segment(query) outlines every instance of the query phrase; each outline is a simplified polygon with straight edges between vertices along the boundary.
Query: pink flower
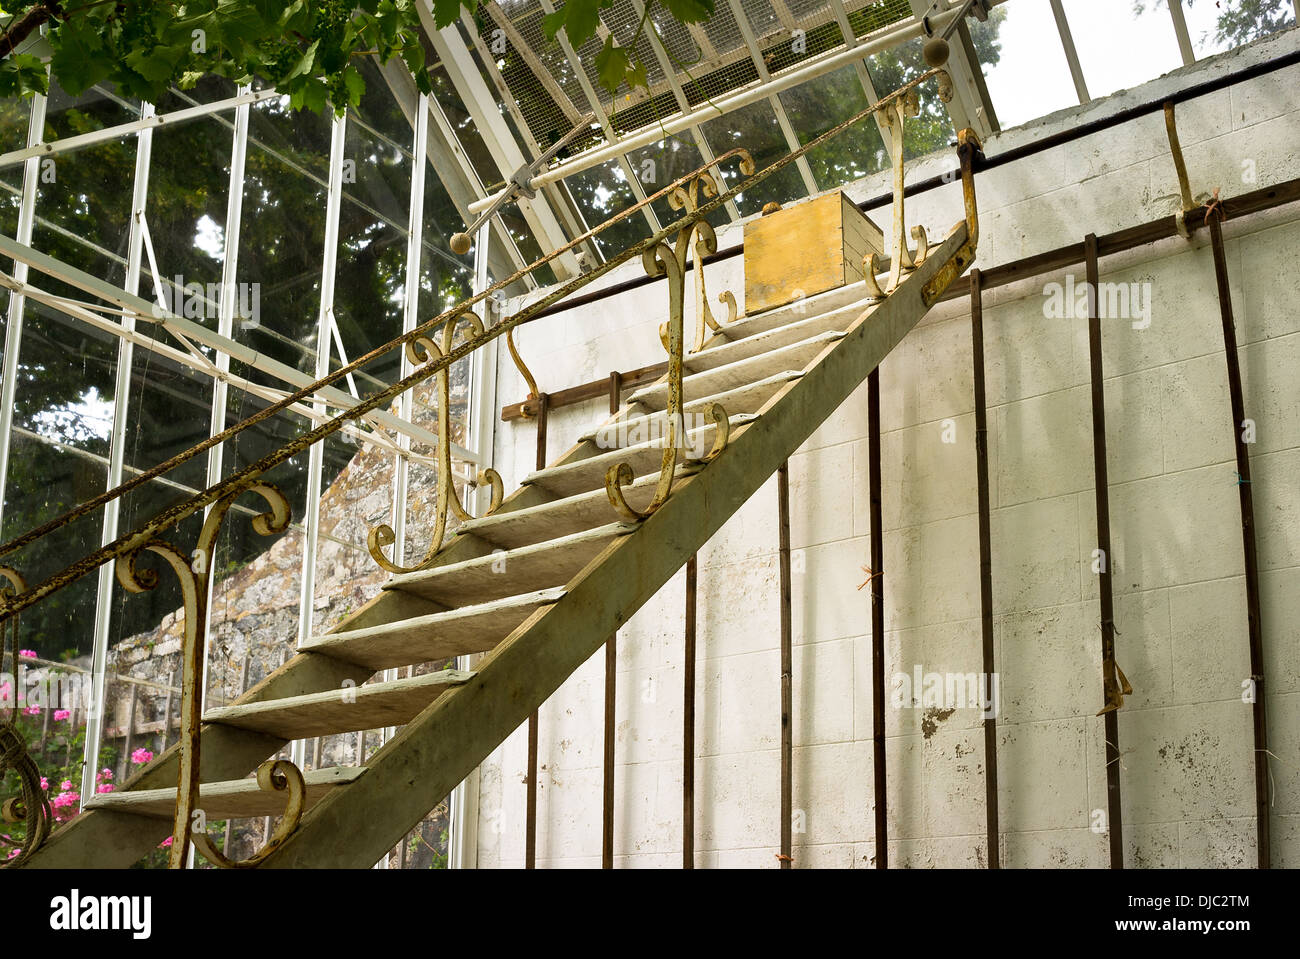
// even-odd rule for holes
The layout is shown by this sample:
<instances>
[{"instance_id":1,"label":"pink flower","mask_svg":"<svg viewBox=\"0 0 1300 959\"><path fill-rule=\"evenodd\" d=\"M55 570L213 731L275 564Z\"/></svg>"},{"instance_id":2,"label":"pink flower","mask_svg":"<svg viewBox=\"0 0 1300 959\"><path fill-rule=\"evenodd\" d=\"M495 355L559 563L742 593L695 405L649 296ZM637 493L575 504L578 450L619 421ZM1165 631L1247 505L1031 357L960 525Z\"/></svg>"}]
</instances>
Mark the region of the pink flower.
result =
<instances>
[{"instance_id":1,"label":"pink flower","mask_svg":"<svg viewBox=\"0 0 1300 959\"><path fill-rule=\"evenodd\" d=\"M72 789L72 784L70 780L64 780L60 785L61 790L67 791Z\"/></svg>"},{"instance_id":2,"label":"pink flower","mask_svg":"<svg viewBox=\"0 0 1300 959\"><path fill-rule=\"evenodd\" d=\"M37 653L32 650L19 650L19 658L30 659L37 659Z\"/></svg>"},{"instance_id":3,"label":"pink flower","mask_svg":"<svg viewBox=\"0 0 1300 959\"><path fill-rule=\"evenodd\" d=\"M97 774L96 779L96 783L103 783L113 778L113 774L111 770L106 768Z\"/></svg>"},{"instance_id":4,"label":"pink flower","mask_svg":"<svg viewBox=\"0 0 1300 959\"><path fill-rule=\"evenodd\" d=\"M135 764L145 764L149 762L154 758L154 754L149 750L145 748L140 748L133 751L131 755L131 761Z\"/></svg>"},{"instance_id":5,"label":"pink flower","mask_svg":"<svg viewBox=\"0 0 1300 959\"><path fill-rule=\"evenodd\" d=\"M6 682L0 685L0 702L7 702L10 700L12 693L12 685L10 682Z\"/></svg>"},{"instance_id":6,"label":"pink flower","mask_svg":"<svg viewBox=\"0 0 1300 959\"><path fill-rule=\"evenodd\" d=\"M42 790L48 791L49 787L48 779L45 777L41 777L40 783Z\"/></svg>"},{"instance_id":7,"label":"pink flower","mask_svg":"<svg viewBox=\"0 0 1300 959\"><path fill-rule=\"evenodd\" d=\"M115 787L111 784L102 784L96 787L96 792L100 794L113 792Z\"/></svg>"},{"instance_id":8,"label":"pink flower","mask_svg":"<svg viewBox=\"0 0 1300 959\"><path fill-rule=\"evenodd\" d=\"M163 842L159 844L159 848L169 848L172 846L174 837L168 836Z\"/></svg>"},{"instance_id":9,"label":"pink flower","mask_svg":"<svg viewBox=\"0 0 1300 959\"><path fill-rule=\"evenodd\" d=\"M62 721L68 719L71 711L58 709L54 711L53 718L56 721Z\"/></svg>"},{"instance_id":10,"label":"pink flower","mask_svg":"<svg viewBox=\"0 0 1300 959\"><path fill-rule=\"evenodd\" d=\"M20 854L21 850L15 847L9 854L6 858L11 860L15 858Z\"/></svg>"},{"instance_id":11,"label":"pink flower","mask_svg":"<svg viewBox=\"0 0 1300 959\"><path fill-rule=\"evenodd\" d=\"M30 706L23 709L22 711L23 715L34 716L41 714L41 707L37 706Z\"/></svg>"},{"instance_id":12,"label":"pink flower","mask_svg":"<svg viewBox=\"0 0 1300 959\"><path fill-rule=\"evenodd\" d=\"M79 793L65 790L51 800L51 806L55 808L55 818L61 820L77 815L75 807L80 799Z\"/></svg>"}]
</instances>

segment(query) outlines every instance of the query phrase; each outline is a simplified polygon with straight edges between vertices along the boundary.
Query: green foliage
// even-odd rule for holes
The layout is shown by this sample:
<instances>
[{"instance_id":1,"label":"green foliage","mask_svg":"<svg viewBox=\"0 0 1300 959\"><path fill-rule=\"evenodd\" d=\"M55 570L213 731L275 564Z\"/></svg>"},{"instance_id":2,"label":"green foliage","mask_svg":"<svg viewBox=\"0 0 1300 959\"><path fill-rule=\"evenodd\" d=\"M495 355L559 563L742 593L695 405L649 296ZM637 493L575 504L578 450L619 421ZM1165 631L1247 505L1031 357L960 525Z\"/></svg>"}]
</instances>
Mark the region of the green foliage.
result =
<instances>
[{"instance_id":1,"label":"green foliage","mask_svg":"<svg viewBox=\"0 0 1300 959\"><path fill-rule=\"evenodd\" d=\"M111 82L122 94L156 103L173 84L189 90L206 74L241 84L260 81L290 96L293 107L322 111L329 105L338 113L359 103L366 86L357 64L358 58L373 55L383 62L399 57L408 67L422 93L431 89L415 0L296 0L289 4L257 0L191 0L187 2L90 2L68 8L46 0L13 4L4 38L24 51L0 61L0 98L48 91L42 59L23 49L37 38L29 26L32 13L48 20L49 71L62 87L75 96L100 82ZM440 0L440 10L450 4L459 10L459 0Z\"/></svg>"}]
</instances>

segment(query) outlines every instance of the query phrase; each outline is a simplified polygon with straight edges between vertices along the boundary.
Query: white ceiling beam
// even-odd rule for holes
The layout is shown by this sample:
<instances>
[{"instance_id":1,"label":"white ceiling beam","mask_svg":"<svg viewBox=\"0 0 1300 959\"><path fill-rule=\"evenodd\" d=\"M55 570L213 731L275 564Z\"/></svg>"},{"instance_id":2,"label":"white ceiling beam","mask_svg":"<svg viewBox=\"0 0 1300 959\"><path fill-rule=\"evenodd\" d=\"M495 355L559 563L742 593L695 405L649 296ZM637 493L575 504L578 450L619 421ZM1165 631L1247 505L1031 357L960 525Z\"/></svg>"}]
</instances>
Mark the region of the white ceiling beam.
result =
<instances>
[{"instance_id":1,"label":"white ceiling beam","mask_svg":"<svg viewBox=\"0 0 1300 959\"><path fill-rule=\"evenodd\" d=\"M582 63L564 31L559 31L556 37L575 74L575 78L579 84L603 130L607 143L616 144L619 138L600 102L599 95L588 78ZM625 152L619 152L617 159L637 203L643 203L647 196L640 181L628 160ZM661 228L657 215L648 203L640 210L653 234L659 232ZM549 15L556 10L550 0L540 0L542 8ZM598 19L598 26L603 26Z\"/></svg>"},{"instance_id":2,"label":"white ceiling beam","mask_svg":"<svg viewBox=\"0 0 1300 959\"><path fill-rule=\"evenodd\" d=\"M729 6L762 84L770 83L771 78L753 30L739 0L728 0ZM801 145L780 99L778 94L774 92L768 98L789 150L793 152L799 149ZM794 161L809 196L816 195L820 190L805 155Z\"/></svg>"},{"instance_id":3,"label":"white ceiling beam","mask_svg":"<svg viewBox=\"0 0 1300 959\"><path fill-rule=\"evenodd\" d=\"M1062 4L1061 0L1050 0L1053 13L1056 22L1058 33L1075 88L1079 104L1086 104L1091 100L1068 22Z\"/></svg>"},{"instance_id":4,"label":"white ceiling beam","mask_svg":"<svg viewBox=\"0 0 1300 959\"><path fill-rule=\"evenodd\" d=\"M509 181L513 174L528 164L524 154L511 133L455 24L439 30L434 23L428 0L417 0L416 6L427 34L448 75L475 123L477 131L485 142L503 180ZM531 231L544 252L549 253L567 244L568 239L544 195L526 198L518 194L516 201ZM581 272L573 251L566 251L550 263L560 280L575 277Z\"/></svg>"}]
</instances>

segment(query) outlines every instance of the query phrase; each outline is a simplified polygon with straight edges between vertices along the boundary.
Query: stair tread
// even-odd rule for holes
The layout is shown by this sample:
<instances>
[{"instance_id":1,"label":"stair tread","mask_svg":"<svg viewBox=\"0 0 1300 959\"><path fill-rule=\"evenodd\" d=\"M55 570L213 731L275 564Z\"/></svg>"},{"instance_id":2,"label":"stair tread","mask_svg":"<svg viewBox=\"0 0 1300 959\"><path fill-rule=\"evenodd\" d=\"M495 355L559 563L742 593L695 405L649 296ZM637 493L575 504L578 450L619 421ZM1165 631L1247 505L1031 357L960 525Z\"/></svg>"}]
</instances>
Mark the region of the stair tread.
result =
<instances>
[{"instance_id":1,"label":"stair tread","mask_svg":"<svg viewBox=\"0 0 1300 959\"><path fill-rule=\"evenodd\" d=\"M200 806L208 820L248 818L281 815L285 810L286 793L262 791L254 777L236 780L200 784ZM118 791L96 795L83 804L83 810L98 809L171 820L175 813L177 788ZM304 772L305 794L305 807L309 808L327 795L330 789L353 782L365 773L365 767L330 767Z\"/></svg>"},{"instance_id":2,"label":"stair tread","mask_svg":"<svg viewBox=\"0 0 1300 959\"><path fill-rule=\"evenodd\" d=\"M801 341L688 375L683 378L683 390L686 395L720 393L761 381L769 376L788 370L802 370L831 343L845 335L838 331L825 331ZM658 409L666 408L668 392L666 378L638 390L629 397L629 403L638 403Z\"/></svg>"},{"instance_id":3,"label":"stair tread","mask_svg":"<svg viewBox=\"0 0 1300 959\"><path fill-rule=\"evenodd\" d=\"M787 345L802 341L823 332L846 330L869 304L865 299L859 299L844 306L812 315L807 315L795 321L732 339L728 338L731 328L716 336L701 351L684 356L684 369L691 373L700 372L737 361Z\"/></svg>"},{"instance_id":4,"label":"stair tread","mask_svg":"<svg viewBox=\"0 0 1300 959\"><path fill-rule=\"evenodd\" d=\"M603 486L606 472L610 466L627 461L635 475L643 475L659 468L665 441L663 436L628 445L617 446L618 438L628 438L627 432L616 428L617 422L608 433L597 437L596 444L603 452L586 458L573 460L530 473L521 480L521 485L537 485L558 496L567 496ZM706 425L687 430L687 439L700 455L707 453L711 447L716 427L711 421ZM757 418L755 414L743 413L728 417L732 430Z\"/></svg>"},{"instance_id":5,"label":"stair tread","mask_svg":"<svg viewBox=\"0 0 1300 959\"><path fill-rule=\"evenodd\" d=\"M300 647L300 651L320 653L378 670L445 659L455 656L489 650L507 636L537 608L558 601L566 593L562 586L498 599L393 623L356 630L335 632L312 638Z\"/></svg>"},{"instance_id":6,"label":"stair tread","mask_svg":"<svg viewBox=\"0 0 1300 959\"><path fill-rule=\"evenodd\" d=\"M604 525L609 519L618 517L602 488L507 512L501 512L468 521L457 530L458 535L471 534L506 548L553 540L566 535ZM638 478L624 490L633 493L630 502L637 504L641 498L635 494L654 488L658 481L658 474Z\"/></svg>"},{"instance_id":7,"label":"stair tread","mask_svg":"<svg viewBox=\"0 0 1300 959\"><path fill-rule=\"evenodd\" d=\"M473 678L474 671L445 670L435 673L387 682L334 689L286 698L223 707L209 711L203 718L203 723L218 723L264 733L288 740L402 725L418 714L444 692Z\"/></svg>"},{"instance_id":8,"label":"stair tread","mask_svg":"<svg viewBox=\"0 0 1300 959\"><path fill-rule=\"evenodd\" d=\"M446 606L486 602L518 591L548 588L560 581L567 582L611 541L636 527L620 522L615 522L597 528L509 550L505 550L424 571L396 575L385 584L384 589L403 590Z\"/></svg>"},{"instance_id":9,"label":"stair tread","mask_svg":"<svg viewBox=\"0 0 1300 959\"><path fill-rule=\"evenodd\" d=\"M769 398L786 383L803 375L803 370L785 370L740 387L689 401L684 406L684 411L688 413L705 411L715 403L721 404L730 416L742 413L756 413ZM630 415L594 426L579 438L579 442L595 442L601 433L615 423L626 423L629 430L650 428L650 421L664 417L663 411L652 411L642 415Z\"/></svg>"},{"instance_id":10,"label":"stair tread","mask_svg":"<svg viewBox=\"0 0 1300 959\"><path fill-rule=\"evenodd\" d=\"M741 317L734 323L724 326L721 334L734 341L750 337L783 326L790 325L810 315L822 315L835 311L854 309L859 313L872 303L867 296L865 281L858 281L788 304L758 313ZM883 265L878 259L877 267Z\"/></svg>"}]
</instances>

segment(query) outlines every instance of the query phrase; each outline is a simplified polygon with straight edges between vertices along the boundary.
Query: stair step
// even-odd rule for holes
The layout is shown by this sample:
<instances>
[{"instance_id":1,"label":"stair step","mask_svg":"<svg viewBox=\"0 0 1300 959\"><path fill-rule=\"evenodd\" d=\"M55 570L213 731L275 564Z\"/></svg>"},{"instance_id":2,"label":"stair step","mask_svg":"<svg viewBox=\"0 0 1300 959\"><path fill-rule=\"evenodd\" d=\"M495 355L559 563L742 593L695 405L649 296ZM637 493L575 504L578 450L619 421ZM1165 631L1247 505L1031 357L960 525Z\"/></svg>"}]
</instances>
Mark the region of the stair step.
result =
<instances>
[{"instance_id":1,"label":"stair step","mask_svg":"<svg viewBox=\"0 0 1300 959\"><path fill-rule=\"evenodd\" d=\"M618 516L611 504L603 488L529 507L494 514L466 522L458 530L458 534L469 533L507 549L554 539L607 524L610 519ZM624 490L630 504L638 508L648 502L658 479L656 475L641 477Z\"/></svg>"},{"instance_id":2,"label":"stair step","mask_svg":"<svg viewBox=\"0 0 1300 959\"><path fill-rule=\"evenodd\" d=\"M569 580L614 539L632 530L634 526L616 522L598 528L510 550L505 550L424 571L393 576L383 588L403 590L448 607L487 602L523 590L543 589Z\"/></svg>"},{"instance_id":3,"label":"stair step","mask_svg":"<svg viewBox=\"0 0 1300 959\"><path fill-rule=\"evenodd\" d=\"M617 428L616 422L608 432L597 437L595 445L607 451L587 458L573 460L529 474L522 479L521 484L536 485L558 496L568 496L603 487L607 470L618 463L627 462L638 476L657 471L660 467L666 436L661 434L642 442L620 446L619 441L637 437ZM697 458L708 453L714 440L717 427L711 422L687 431L688 446ZM754 414L739 414L728 418L732 430L757 418ZM660 416L660 423L666 423L666 418Z\"/></svg>"},{"instance_id":4,"label":"stair step","mask_svg":"<svg viewBox=\"0 0 1300 959\"><path fill-rule=\"evenodd\" d=\"M803 341L684 377L682 386L684 395L716 394L742 387L786 370L802 370L810 363L830 344L844 336L843 332L831 331L819 334ZM629 404L635 403L657 410L666 409L668 397L668 385L665 379L635 391L629 398Z\"/></svg>"},{"instance_id":5,"label":"stair step","mask_svg":"<svg viewBox=\"0 0 1300 959\"><path fill-rule=\"evenodd\" d=\"M844 332L869 304L863 300L836 309L805 317L789 323L733 339L717 336L702 351L684 356L684 369L690 373L700 372L800 342L821 333L835 331ZM745 321L738 321L738 327Z\"/></svg>"},{"instance_id":6,"label":"stair step","mask_svg":"<svg viewBox=\"0 0 1300 959\"><path fill-rule=\"evenodd\" d=\"M721 404L730 416L745 413L756 414L767 401L787 383L803 376L803 370L785 370L756 382L715 394L688 401L684 406L684 413L706 413L715 402ZM612 425L626 423L627 432L654 435L646 431L657 428L653 421L662 420L663 412L653 412L642 416L631 416L594 426L580 437L579 442L596 443L602 434L608 432Z\"/></svg>"},{"instance_id":7,"label":"stair step","mask_svg":"<svg viewBox=\"0 0 1300 959\"><path fill-rule=\"evenodd\" d=\"M277 816L284 814L287 793L262 791L255 778L200 784L200 806L209 821ZM177 788L169 788L115 792L96 795L83 804L83 810L97 809L171 820L175 815ZM332 789L353 782L365 773L365 767L332 767L304 772L305 792L305 808L309 809Z\"/></svg>"},{"instance_id":8,"label":"stair step","mask_svg":"<svg viewBox=\"0 0 1300 959\"><path fill-rule=\"evenodd\" d=\"M287 740L301 739L405 724L450 688L466 683L476 674L472 671L444 670L436 673L388 682L348 687L274 700L229 706L212 710L202 718L204 723L217 723L263 733Z\"/></svg>"},{"instance_id":9,"label":"stair step","mask_svg":"<svg viewBox=\"0 0 1300 959\"><path fill-rule=\"evenodd\" d=\"M566 593L563 587L536 591L370 628L336 632L313 638L299 648L301 652L317 652L377 670L446 659L450 657L489 650L513 631L538 607L556 602Z\"/></svg>"},{"instance_id":10,"label":"stair step","mask_svg":"<svg viewBox=\"0 0 1300 959\"><path fill-rule=\"evenodd\" d=\"M722 333L727 339L735 341L784 326L793 325L808 317L828 314L842 310L852 312L854 318L870 305L864 281L858 281L779 307L755 314L742 317L732 324L724 326ZM888 268L878 260L878 267Z\"/></svg>"}]
</instances>

